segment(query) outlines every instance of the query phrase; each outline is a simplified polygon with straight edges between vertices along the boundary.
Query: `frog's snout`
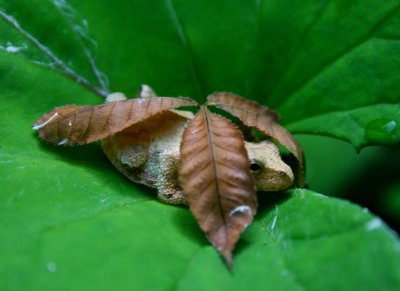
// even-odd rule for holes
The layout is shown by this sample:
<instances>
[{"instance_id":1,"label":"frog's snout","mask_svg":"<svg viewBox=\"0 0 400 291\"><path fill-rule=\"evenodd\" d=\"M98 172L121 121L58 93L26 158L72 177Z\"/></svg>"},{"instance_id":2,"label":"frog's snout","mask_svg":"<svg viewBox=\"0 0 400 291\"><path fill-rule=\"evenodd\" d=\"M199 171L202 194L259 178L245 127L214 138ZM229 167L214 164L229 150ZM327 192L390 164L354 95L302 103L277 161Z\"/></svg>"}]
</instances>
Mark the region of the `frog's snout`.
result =
<instances>
[{"instance_id":1,"label":"frog's snout","mask_svg":"<svg viewBox=\"0 0 400 291\"><path fill-rule=\"evenodd\" d=\"M293 184L294 178L293 172L292 171L290 167L288 165L288 170L284 171L279 171L278 176L279 174L279 179L281 179L280 183L281 187L282 188L277 190L277 191L282 190L289 187Z\"/></svg>"},{"instance_id":2,"label":"frog's snout","mask_svg":"<svg viewBox=\"0 0 400 291\"><path fill-rule=\"evenodd\" d=\"M256 179L256 187L258 191L278 191L283 190L289 187L293 184L294 178L293 172L289 166L285 164L284 167L286 169L281 169L277 170L273 169L265 169Z\"/></svg>"}]
</instances>

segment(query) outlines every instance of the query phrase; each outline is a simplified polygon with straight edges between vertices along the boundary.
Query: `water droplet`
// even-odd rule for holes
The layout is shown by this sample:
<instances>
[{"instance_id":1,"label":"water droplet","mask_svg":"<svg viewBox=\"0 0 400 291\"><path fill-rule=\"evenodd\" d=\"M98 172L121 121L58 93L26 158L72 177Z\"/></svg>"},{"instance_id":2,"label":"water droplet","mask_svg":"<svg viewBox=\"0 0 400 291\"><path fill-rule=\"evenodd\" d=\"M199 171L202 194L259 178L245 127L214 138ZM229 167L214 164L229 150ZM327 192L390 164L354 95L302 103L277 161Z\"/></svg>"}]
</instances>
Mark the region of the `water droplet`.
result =
<instances>
[{"instance_id":1,"label":"water droplet","mask_svg":"<svg viewBox=\"0 0 400 291\"><path fill-rule=\"evenodd\" d=\"M52 262L48 262L47 264L47 268L49 272L53 273L57 271L57 267L56 263Z\"/></svg>"},{"instance_id":2,"label":"water droplet","mask_svg":"<svg viewBox=\"0 0 400 291\"><path fill-rule=\"evenodd\" d=\"M376 119L371 121L367 123L365 131L365 136L366 140L372 143L382 145L391 145L396 144L400 142L400 128L395 120L388 119L382 118L384 119Z\"/></svg>"},{"instance_id":3,"label":"water droplet","mask_svg":"<svg viewBox=\"0 0 400 291\"><path fill-rule=\"evenodd\" d=\"M375 218L373 219L368 222L367 221L366 228L369 232L370 231L377 229L383 226L382 220L379 219L379 218Z\"/></svg>"}]
</instances>

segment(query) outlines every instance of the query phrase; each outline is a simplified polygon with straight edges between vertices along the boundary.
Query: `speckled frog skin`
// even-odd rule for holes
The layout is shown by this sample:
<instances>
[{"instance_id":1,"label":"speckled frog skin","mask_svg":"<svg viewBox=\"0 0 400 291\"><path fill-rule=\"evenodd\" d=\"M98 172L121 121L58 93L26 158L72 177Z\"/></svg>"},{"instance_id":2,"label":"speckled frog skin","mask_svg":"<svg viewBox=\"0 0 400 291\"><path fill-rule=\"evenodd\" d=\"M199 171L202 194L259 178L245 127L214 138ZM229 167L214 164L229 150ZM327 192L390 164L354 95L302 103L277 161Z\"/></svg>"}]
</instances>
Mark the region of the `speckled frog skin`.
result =
<instances>
[{"instance_id":1,"label":"speckled frog skin","mask_svg":"<svg viewBox=\"0 0 400 291\"><path fill-rule=\"evenodd\" d=\"M193 116L192 112L169 110L145 120L103 140L102 146L105 153L117 169L131 180L157 189L159 199L167 203L180 204L186 204L186 199L179 185L178 174L178 168L180 160L180 146L183 132L188 122ZM250 161L249 166L253 174L257 191L278 191L289 187L293 182L293 173L290 167L282 161L279 150L276 144L270 141L264 141L257 143L245 141L245 145ZM139 97L150 97L155 95L151 88L143 85ZM107 98L107 102L127 99L121 93L114 93Z\"/></svg>"}]
</instances>

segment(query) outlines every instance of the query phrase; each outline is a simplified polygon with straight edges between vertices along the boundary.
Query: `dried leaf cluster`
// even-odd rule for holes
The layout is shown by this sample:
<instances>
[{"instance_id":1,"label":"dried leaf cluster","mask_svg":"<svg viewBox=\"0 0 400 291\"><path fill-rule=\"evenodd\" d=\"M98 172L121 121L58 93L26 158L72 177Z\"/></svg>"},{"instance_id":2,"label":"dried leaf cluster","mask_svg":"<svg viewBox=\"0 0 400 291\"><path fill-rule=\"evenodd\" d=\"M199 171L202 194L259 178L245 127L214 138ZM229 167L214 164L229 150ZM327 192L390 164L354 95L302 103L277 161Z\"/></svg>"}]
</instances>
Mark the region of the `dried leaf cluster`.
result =
<instances>
[{"instance_id":1,"label":"dried leaf cluster","mask_svg":"<svg viewBox=\"0 0 400 291\"><path fill-rule=\"evenodd\" d=\"M279 114L263 106L230 93L214 93L208 97L208 102L200 107L195 101L185 98L157 97L136 98L93 106L82 106L70 105L57 108L38 119L33 128L39 131L39 137L43 140L56 145L76 145L94 142L123 132L134 125L155 115L183 106L191 106L199 108L197 114L188 123L182 137L180 151L179 180L191 211L210 241L224 258L228 266L232 266L232 252L240 234L252 221L257 209L256 191L253 177L250 171L250 162L244 143L243 135L239 128L226 117L214 113L211 109L216 107L236 117L246 126L258 130L277 143L287 148L298 160L298 184L303 185L303 156L301 148L287 130L278 124Z\"/></svg>"}]
</instances>

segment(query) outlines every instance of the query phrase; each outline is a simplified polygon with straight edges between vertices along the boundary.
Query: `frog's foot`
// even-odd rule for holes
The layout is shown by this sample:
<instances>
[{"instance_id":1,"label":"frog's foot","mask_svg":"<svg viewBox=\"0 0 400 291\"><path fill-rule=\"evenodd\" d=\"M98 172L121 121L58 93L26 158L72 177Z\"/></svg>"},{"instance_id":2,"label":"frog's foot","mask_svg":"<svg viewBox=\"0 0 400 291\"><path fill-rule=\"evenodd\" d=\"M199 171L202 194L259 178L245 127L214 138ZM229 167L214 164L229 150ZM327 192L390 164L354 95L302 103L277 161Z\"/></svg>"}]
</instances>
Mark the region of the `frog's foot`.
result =
<instances>
[{"instance_id":1,"label":"frog's foot","mask_svg":"<svg viewBox=\"0 0 400 291\"><path fill-rule=\"evenodd\" d=\"M172 204L188 204L181 188L178 183L178 170L179 157L177 153L173 150L167 150L158 157L158 163L159 173L156 180L155 187L158 192L158 197L161 201Z\"/></svg>"},{"instance_id":2,"label":"frog's foot","mask_svg":"<svg viewBox=\"0 0 400 291\"><path fill-rule=\"evenodd\" d=\"M176 190L173 192L169 191L163 192L158 191L158 199L163 202L170 204L183 204L187 205L187 200L184 195L182 191L183 190Z\"/></svg>"},{"instance_id":3,"label":"frog's foot","mask_svg":"<svg viewBox=\"0 0 400 291\"><path fill-rule=\"evenodd\" d=\"M157 96L154 90L149 86L145 84L142 84L136 95L137 98L144 98L157 97ZM125 93L117 92L113 92L115 93L111 93L106 97L105 102L106 103L120 101L127 100L128 98L123 94Z\"/></svg>"},{"instance_id":4,"label":"frog's foot","mask_svg":"<svg viewBox=\"0 0 400 291\"><path fill-rule=\"evenodd\" d=\"M123 93L119 92L115 92L110 94L106 97L105 103L120 101L126 100L127 98Z\"/></svg>"},{"instance_id":5,"label":"frog's foot","mask_svg":"<svg viewBox=\"0 0 400 291\"><path fill-rule=\"evenodd\" d=\"M137 97L142 98L158 97L157 96L155 92L151 87L145 84L142 84L137 94Z\"/></svg>"}]
</instances>

